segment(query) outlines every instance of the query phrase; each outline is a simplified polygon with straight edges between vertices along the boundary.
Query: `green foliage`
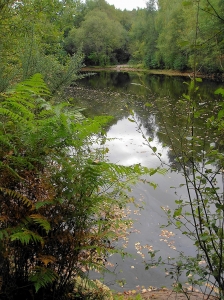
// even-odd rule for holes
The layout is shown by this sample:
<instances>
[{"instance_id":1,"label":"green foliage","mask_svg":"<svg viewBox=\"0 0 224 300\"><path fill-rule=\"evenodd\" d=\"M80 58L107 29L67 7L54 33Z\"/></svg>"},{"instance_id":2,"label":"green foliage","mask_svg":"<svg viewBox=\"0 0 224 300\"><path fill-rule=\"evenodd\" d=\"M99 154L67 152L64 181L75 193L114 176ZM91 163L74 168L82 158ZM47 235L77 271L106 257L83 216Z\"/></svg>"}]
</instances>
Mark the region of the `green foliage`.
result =
<instances>
[{"instance_id":1,"label":"green foliage","mask_svg":"<svg viewBox=\"0 0 224 300\"><path fill-rule=\"evenodd\" d=\"M168 2L163 0L158 0L158 10L156 10L153 1L148 3L148 8L138 12L133 22L130 33L130 40L129 47L131 55L131 60L137 63L144 62L147 67L152 68L158 68L175 69L183 71L187 69L192 69L197 62L197 70L201 72L208 73L223 72L223 23L224 17L223 2L218 0L184 1L173 0ZM195 44L195 30L197 28L197 41ZM196 16L198 10L198 18Z\"/></svg>"},{"instance_id":2,"label":"green foliage","mask_svg":"<svg viewBox=\"0 0 224 300\"><path fill-rule=\"evenodd\" d=\"M40 242L43 246L43 239L38 235L31 231L27 230L22 230L22 231L15 233L13 233L10 237L11 241L19 240L18 241L23 245L27 245L32 243L30 242L34 242L36 244Z\"/></svg>"},{"instance_id":3,"label":"green foliage","mask_svg":"<svg viewBox=\"0 0 224 300\"><path fill-rule=\"evenodd\" d=\"M168 2L162 0L158 1L158 9L154 1L147 1L147 9L142 9L130 11L122 11L110 5L104 0L91 0L84 3L78 0L54 1L43 0L39 1L26 0L22 2L5 1L0 12L1 39L0 52L0 91L4 91L11 83L26 79L36 73L41 73L53 93L60 86L65 86L75 79L79 67L84 56L86 64L99 65L104 66L108 64L126 63L129 59L136 64L143 64L149 68L169 68L183 71L192 68L197 62L197 71L208 73L223 72L223 31L224 9L223 2L219 0L181 1L173 0ZM197 43L194 43L195 35L195 28L197 28ZM199 9L198 19L195 18L197 9ZM83 56L79 53L82 46ZM75 54L75 58L69 57Z\"/></svg>"},{"instance_id":4,"label":"green foliage","mask_svg":"<svg viewBox=\"0 0 224 300\"><path fill-rule=\"evenodd\" d=\"M0 25L4 34L0 34L1 41L0 52L0 58L1 82L0 91L4 91L11 84L30 77L36 73L41 73L53 93L60 87L60 88L70 84L76 78L81 65L83 56L78 50L73 58L68 56L63 47L64 37L66 26L73 26L73 16L79 8L78 1L50 1L46 0L36 1L27 0L20 3L14 3L14 1L10 1L5 5L4 9L0 14Z\"/></svg>"},{"instance_id":5,"label":"green foliage","mask_svg":"<svg viewBox=\"0 0 224 300\"><path fill-rule=\"evenodd\" d=\"M145 298L141 298L143 297L139 294L138 295L132 296L127 296L119 295L121 296L114 295L113 299L116 300L123 300L127 299L132 300L142 300Z\"/></svg>"},{"instance_id":6,"label":"green foliage","mask_svg":"<svg viewBox=\"0 0 224 300\"><path fill-rule=\"evenodd\" d=\"M106 12L101 11L95 9L86 14L85 19L79 28L71 30L67 38L66 45L67 49L71 49L69 51L75 52L81 44L84 52L89 61L95 64L105 65L110 62L110 60L112 53L115 49L122 48L125 41L125 31L122 27L120 23L109 18ZM72 46L72 45L74 45L74 50Z\"/></svg>"},{"instance_id":7,"label":"green foliage","mask_svg":"<svg viewBox=\"0 0 224 300\"><path fill-rule=\"evenodd\" d=\"M48 268L44 267L39 267L37 266L29 276L29 281L33 282L35 287L35 290L37 293L39 289L43 287L46 287L53 282L58 279L58 274Z\"/></svg>"},{"instance_id":8,"label":"green foliage","mask_svg":"<svg viewBox=\"0 0 224 300\"><path fill-rule=\"evenodd\" d=\"M186 187L187 197L178 199L175 202L177 206L174 211L164 208L168 218L168 226L172 224L184 235L192 241L196 249L196 257L186 256L181 252L178 260L170 259L164 260L160 257L158 258L151 254L151 261L146 268L163 264L167 264L167 271L176 282L176 291L184 291L184 286L181 285L180 280L182 274L187 276L187 281L193 288L206 285L213 292L217 293L219 299L223 298L224 267L223 260L223 240L224 236L223 227L223 188L222 183L224 162L223 157L223 111L222 106L216 111L212 111L210 115L206 115L201 103L205 104L199 95L200 91L198 84L203 80L196 78L188 85L189 89L188 94L184 94L180 104L184 113L178 120L182 126L176 126L179 128L178 132L174 132L169 128L169 124L165 124L166 135L168 138L167 143L171 147L176 163L170 166L175 171L181 172L185 181L180 187ZM215 94L221 93L223 96L223 89L218 89ZM203 119L203 124L200 125L199 119ZM213 137L213 140L208 140L208 136Z\"/></svg>"},{"instance_id":9,"label":"green foliage","mask_svg":"<svg viewBox=\"0 0 224 300\"><path fill-rule=\"evenodd\" d=\"M106 162L104 158L104 150L100 148L101 141L105 139L102 128L112 118L106 117L84 118L79 110L67 103L52 104L50 93L40 74L36 74L18 85L1 95L0 112L2 116L0 126L0 155L1 159L0 196L0 273L2 280L1 299L15 299L19 297L29 299L52 299L52 295L57 299L68 299L76 297L75 284L75 278L79 275L83 277L89 268L101 271L105 269L105 259L109 253L120 252L124 254L123 250L115 248L116 241L129 227L130 221L123 217L123 210L128 202L133 200L128 197L125 192L141 175L152 174L157 170L151 170L137 165L129 167L120 166Z\"/></svg>"}]
</instances>

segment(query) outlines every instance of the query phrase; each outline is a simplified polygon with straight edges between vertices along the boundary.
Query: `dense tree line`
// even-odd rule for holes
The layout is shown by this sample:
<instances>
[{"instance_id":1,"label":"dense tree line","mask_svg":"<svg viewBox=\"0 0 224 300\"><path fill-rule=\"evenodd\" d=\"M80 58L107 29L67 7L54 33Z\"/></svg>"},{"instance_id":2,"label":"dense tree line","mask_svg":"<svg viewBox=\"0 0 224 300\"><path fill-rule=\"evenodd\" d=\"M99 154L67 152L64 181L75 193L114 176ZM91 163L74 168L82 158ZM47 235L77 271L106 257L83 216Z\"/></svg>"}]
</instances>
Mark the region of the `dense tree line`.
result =
<instances>
[{"instance_id":1,"label":"dense tree line","mask_svg":"<svg viewBox=\"0 0 224 300\"><path fill-rule=\"evenodd\" d=\"M158 11L148 9L148 13L152 16L156 14L154 21L154 36L149 37L149 41L146 41L143 48L145 63L148 67L166 68L177 69L181 70L194 68L193 67L196 62L198 70L205 72L215 72L223 70L223 15L223 1L215 0L208 1L203 0L199 1L168 1L158 0ZM150 54L151 47L149 43L154 40L156 40L155 50Z\"/></svg>"},{"instance_id":2,"label":"dense tree line","mask_svg":"<svg viewBox=\"0 0 224 300\"><path fill-rule=\"evenodd\" d=\"M104 65L112 63L124 63L130 60L133 63L142 64L146 67L151 68L184 70L193 68L193 65L197 64L197 70L208 73L215 72L221 72L223 69L223 41L224 5L223 1L217 0L200 0L178 1L148 0L146 9L141 9L130 11L123 11L116 9L104 0L88 0L82 8L80 22L69 31L65 41L64 49L71 54L81 47L85 55L85 61L87 64Z\"/></svg>"},{"instance_id":3,"label":"dense tree line","mask_svg":"<svg viewBox=\"0 0 224 300\"><path fill-rule=\"evenodd\" d=\"M208 73L215 72L222 72L223 68L224 34L223 26L224 20L224 3L220 0L196 0L180 1L148 0L146 9L139 9L131 11L122 11L109 4L104 0L88 0L84 2L77 0L39 0L41 1L31 0L20 1L9 0L1 2L0 12L1 40L0 50L1 90L8 86L12 80L24 79L37 72L41 72L45 78L55 77L50 82L55 82L59 79L58 75L65 74L73 54L82 53L85 65L97 65L120 64L130 62L134 64L141 64L148 68L171 69L185 70L192 69L194 64L197 63L197 70Z\"/></svg>"}]
</instances>

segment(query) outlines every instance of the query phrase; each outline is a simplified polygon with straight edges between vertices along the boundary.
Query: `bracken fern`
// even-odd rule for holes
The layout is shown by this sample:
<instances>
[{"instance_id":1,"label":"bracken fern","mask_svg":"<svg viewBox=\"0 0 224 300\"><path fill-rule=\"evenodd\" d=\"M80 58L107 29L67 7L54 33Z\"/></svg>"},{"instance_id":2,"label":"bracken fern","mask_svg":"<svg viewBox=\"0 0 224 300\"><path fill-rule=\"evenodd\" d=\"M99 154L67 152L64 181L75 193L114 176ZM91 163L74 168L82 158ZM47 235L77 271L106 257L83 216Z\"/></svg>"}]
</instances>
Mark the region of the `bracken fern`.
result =
<instances>
[{"instance_id":1,"label":"bracken fern","mask_svg":"<svg viewBox=\"0 0 224 300\"><path fill-rule=\"evenodd\" d=\"M7 93L1 94L0 111L2 118L0 125L0 236L0 276L2 280L2 286L0 292L0 299L76 299L76 293L74 289L77 276L87 277L85 273L92 267L100 271L105 270L105 257L110 253L119 251L115 248L117 238L125 233L130 221L123 219L122 210L130 199L124 192L139 176L156 172L138 165L130 167L118 166L105 161L100 147L93 146L101 143L102 127L112 118L106 117L84 118L79 110L66 103L52 104L49 91L39 73L27 80L17 85Z\"/></svg>"}]
</instances>

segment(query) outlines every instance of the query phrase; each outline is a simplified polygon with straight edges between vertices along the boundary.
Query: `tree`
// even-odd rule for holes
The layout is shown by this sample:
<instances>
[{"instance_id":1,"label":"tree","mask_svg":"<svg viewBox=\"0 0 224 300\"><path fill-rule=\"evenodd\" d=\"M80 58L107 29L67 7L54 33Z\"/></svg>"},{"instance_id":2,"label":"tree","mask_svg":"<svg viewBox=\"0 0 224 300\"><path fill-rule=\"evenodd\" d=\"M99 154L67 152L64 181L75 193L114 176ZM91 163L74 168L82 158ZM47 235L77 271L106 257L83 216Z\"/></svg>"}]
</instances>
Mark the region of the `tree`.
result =
<instances>
[{"instance_id":1,"label":"tree","mask_svg":"<svg viewBox=\"0 0 224 300\"><path fill-rule=\"evenodd\" d=\"M106 65L112 60L113 56L112 52L118 48L122 48L126 41L125 36L125 31L119 22L109 19L106 13L96 9L86 14L85 20L82 24L80 28L71 30L67 39L66 48L71 52L77 51L78 47L82 46L87 60L95 64Z\"/></svg>"},{"instance_id":2,"label":"tree","mask_svg":"<svg viewBox=\"0 0 224 300\"><path fill-rule=\"evenodd\" d=\"M82 56L78 52L75 59L68 56L63 47L64 36L69 25L73 22L75 11L79 9L79 4L76 2L64 1L65 2L43 0L39 1L29 0L17 2L9 1L0 14L0 25L2 29L0 35L1 39L0 54L0 63L1 77L0 90L3 91L12 83L29 77L38 72L42 73L45 79L49 84L53 92L59 85L63 85L72 81L77 71L81 64ZM80 57L79 64L74 63ZM68 12L70 6L70 16Z\"/></svg>"}]
</instances>

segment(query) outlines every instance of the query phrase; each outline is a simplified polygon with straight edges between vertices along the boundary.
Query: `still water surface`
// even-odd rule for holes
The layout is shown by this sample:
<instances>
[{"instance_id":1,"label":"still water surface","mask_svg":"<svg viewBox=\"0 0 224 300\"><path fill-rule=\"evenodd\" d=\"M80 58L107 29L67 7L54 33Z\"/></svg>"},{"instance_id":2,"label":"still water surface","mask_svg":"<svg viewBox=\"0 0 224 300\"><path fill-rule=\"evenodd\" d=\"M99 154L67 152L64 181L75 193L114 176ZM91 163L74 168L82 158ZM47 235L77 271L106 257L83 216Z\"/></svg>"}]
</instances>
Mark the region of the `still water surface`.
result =
<instances>
[{"instance_id":1,"label":"still water surface","mask_svg":"<svg viewBox=\"0 0 224 300\"><path fill-rule=\"evenodd\" d=\"M102 72L80 80L71 92L78 106L86 107L85 116L104 115L112 115L114 119L107 129L108 141L106 145L109 149L108 158L111 162L126 165L130 165L139 163L150 168L161 166L161 162L144 140L142 133L151 140L150 147L156 147L161 156L161 160L169 165L175 164L175 156L166 134L167 130L174 135L178 135L180 128L184 123L184 117L187 111L182 111L178 101L183 99L183 93L187 94L190 79L186 77L174 77L159 75L149 75L133 73ZM115 270L115 275L105 274L105 283L115 290L125 290L151 286L159 287L164 286L171 286L173 281L168 277L166 277L163 269L150 269L145 271L144 261L148 261L147 246L152 246L154 250L160 250L159 254L163 257L177 257L177 250L189 255L195 255L195 250L190 240L183 236L174 228L167 228L173 233L169 239L161 235L160 225L166 224L166 217L160 206L175 208L175 199L186 198L186 192L184 188L176 190L169 187L176 187L185 181L181 173L169 172L165 176L156 174L149 179L159 185L156 189L147 184L139 183L133 188L132 194L144 209L137 212L134 207L130 207L132 216L135 221L133 231L130 235L127 250L132 256L124 259L117 255L110 257L110 262L115 265L109 270ZM206 103L207 115L215 109L219 100L214 95L214 91L222 85L208 81L203 81L200 86L197 98L202 103ZM203 116L198 122L198 134L203 134L205 123ZM207 136L208 142L216 142L215 136ZM123 282L122 288L114 282L118 281ZM129 121L134 117L138 124ZM140 124L142 132L140 134L137 129Z\"/></svg>"}]
</instances>

